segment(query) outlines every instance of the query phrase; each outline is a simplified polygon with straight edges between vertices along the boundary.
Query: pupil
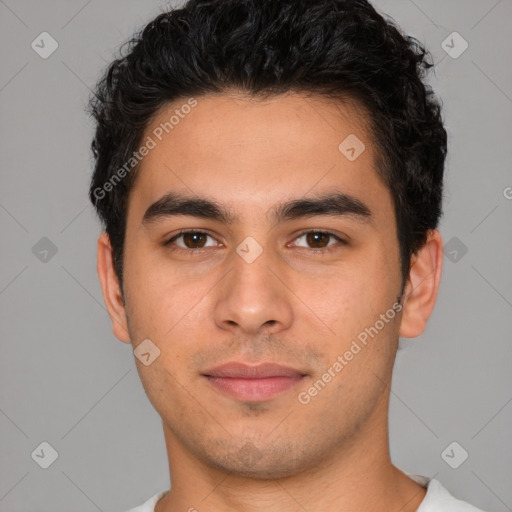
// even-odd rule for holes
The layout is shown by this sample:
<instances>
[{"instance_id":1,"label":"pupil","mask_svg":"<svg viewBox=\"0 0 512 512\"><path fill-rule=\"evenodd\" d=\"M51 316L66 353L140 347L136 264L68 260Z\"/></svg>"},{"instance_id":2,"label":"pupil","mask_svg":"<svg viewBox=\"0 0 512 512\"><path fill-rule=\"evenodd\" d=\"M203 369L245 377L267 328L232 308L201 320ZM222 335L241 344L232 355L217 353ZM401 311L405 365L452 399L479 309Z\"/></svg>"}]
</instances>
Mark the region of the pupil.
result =
<instances>
[{"instance_id":1,"label":"pupil","mask_svg":"<svg viewBox=\"0 0 512 512\"><path fill-rule=\"evenodd\" d=\"M308 243L312 244L310 245L314 245L316 244L320 241L319 239L323 238L325 239L326 238L326 234L322 233L312 233L308 234ZM325 244L321 244L320 242L321 247L325 246Z\"/></svg>"},{"instance_id":2,"label":"pupil","mask_svg":"<svg viewBox=\"0 0 512 512\"><path fill-rule=\"evenodd\" d=\"M205 236L204 234L198 233L187 233L189 234L185 234L185 237L186 245L190 245L187 242L187 238L188 240L192 239L191 243L192 245L199 244L202 246L202 245L198 239Z\"/></svg>"}]
</instances>

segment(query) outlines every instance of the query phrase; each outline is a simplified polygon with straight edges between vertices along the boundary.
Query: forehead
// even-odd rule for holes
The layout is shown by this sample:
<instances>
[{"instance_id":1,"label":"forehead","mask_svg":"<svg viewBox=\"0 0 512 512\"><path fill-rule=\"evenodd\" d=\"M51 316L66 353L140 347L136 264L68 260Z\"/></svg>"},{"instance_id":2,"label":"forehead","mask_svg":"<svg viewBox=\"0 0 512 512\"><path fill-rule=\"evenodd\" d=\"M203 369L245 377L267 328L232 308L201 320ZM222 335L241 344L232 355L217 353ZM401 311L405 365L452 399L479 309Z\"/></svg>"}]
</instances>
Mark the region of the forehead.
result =
<instances>
[{"instance_id":1,"label":"forehead","mask_svg":"<svg viewBox=\"0 0 512 512\"><path fill-rule=\"evenodd\" d=\"M223 93L176 100L161 109L146 128L142 141L151 141L152 148L139 164L138 175L129 200L139 204L138 218L143 216L142 207L155 201L169 191L185 192L189 195L208 196L247 211L266 211L280 201L305 196L310 192L326 192L332 187L359 198L378 199L384 208L391 207L389 194L376 172L374 144L369 131L370 120L364 108L355 101L336 101L321 97L294 93L263 99L232 93Z\"/></svg>"}]
</instances>

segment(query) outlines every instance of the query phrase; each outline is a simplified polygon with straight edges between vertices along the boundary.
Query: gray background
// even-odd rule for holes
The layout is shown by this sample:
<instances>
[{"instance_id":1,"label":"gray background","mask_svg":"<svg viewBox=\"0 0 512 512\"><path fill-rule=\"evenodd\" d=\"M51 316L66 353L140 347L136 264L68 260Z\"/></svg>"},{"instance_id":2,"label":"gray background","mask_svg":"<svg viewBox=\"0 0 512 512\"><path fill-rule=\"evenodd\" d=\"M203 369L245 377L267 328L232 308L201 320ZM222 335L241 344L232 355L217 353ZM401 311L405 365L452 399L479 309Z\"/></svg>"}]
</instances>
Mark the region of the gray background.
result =
<instances>
[{"instance_id":1,"label":"gray background","mask_svg":"<svg viewBox=\"0 0 512 512\"><path fill-rule=\"evenodd\" d=\"M161 420L148 401L138 377L131 348L113 337L96 273L96 241L101 229L86 196L91 169L90 143L93 125L83 112L90 90L120 44L165 7L165 2L114 0L0 0L0 36L2 63L0 70L0 137L1 153L0 222L2 237L0 256L1 355L0 360L0 511L120 511L140 503L168 485L168 472ZM438 66L430 81L443 101L450 148L446 171L445 213L440 230L448 246L438 302L426 331L419 339L405 340L396 360L390 407L390 440L393 463L404 470L438 478L452 493L484 509L498 511L512 510L512 373L510 369L512 346L512 241L511 232L512 188L512 39L510 35L512 0L377 0L375 6L395 19L408 32L427 44ZM42 59L30 45L45 30L60 44L50 58ZM440 44L456 30L470 45L458 58L451 58ZM58 452L58 457L48 469L42 469L31 455L44 440ZM460 443L449 455L456 461L466 449L470 457L455 470L440 456L452 441ZM44 237L52 241L58 252L43 255Z\"/></svg>"}]
</instances>

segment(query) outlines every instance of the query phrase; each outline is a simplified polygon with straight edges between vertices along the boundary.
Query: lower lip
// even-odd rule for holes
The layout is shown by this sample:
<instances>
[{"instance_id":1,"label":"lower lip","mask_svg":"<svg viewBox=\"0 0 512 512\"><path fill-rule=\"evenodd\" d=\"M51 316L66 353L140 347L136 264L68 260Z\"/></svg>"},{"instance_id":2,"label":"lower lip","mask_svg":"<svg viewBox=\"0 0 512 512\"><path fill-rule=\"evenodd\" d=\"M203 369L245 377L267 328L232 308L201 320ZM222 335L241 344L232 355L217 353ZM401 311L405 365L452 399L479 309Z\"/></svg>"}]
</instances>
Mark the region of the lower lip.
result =
<instances>
[{"instance_id":1,"label":"lower lip","mask_svg":"<svg viewBox=\"0 0 512 512\"><path fill-rule=\"evenodd\" d=\"M206 376L209 382L216 388L238 399L249 401L259 401L269 399L278 394L290 388L303 379L301 375L295 376L281 376L261 378L246 379L242 378L220 377Z\"/></svg>"}]
</instances>

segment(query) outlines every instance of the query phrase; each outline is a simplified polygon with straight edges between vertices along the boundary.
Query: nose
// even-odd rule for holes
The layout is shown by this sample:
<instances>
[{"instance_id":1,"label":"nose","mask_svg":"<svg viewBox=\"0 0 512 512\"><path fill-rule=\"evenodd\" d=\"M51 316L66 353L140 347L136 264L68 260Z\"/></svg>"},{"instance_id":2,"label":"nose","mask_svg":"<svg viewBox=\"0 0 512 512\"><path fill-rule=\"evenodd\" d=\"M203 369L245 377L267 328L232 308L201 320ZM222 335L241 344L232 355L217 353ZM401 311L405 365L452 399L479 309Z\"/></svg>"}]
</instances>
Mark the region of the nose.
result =
<instances>
[{"instance_id":1,"label":"nose","mask_svg":"<svg viewBox=\"0 0 512 512\"><path fill-rule=\"evenodd\" d=\"M291 302L294 293L286 286L290 269L269 256L264 249L260 256L250 263L235 254L232 268L218 286L214 315L217 326L225 330L230 330L238 334L270 334L279 332L290 327L293 319L293 312Z\"/></svg>"}]
</instances>

